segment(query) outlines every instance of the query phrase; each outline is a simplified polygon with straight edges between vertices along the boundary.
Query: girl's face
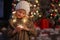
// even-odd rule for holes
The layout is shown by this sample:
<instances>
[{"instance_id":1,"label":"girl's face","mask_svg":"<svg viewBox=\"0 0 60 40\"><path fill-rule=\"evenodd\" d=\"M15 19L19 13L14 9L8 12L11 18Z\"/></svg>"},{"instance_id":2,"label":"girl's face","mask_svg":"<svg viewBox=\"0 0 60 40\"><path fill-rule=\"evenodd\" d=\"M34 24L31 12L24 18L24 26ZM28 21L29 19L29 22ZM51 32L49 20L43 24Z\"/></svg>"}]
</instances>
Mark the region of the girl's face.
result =
<instances>
[{"instance_id":1,"label":"girl's face","mask_svg":"<svg viewBox=\"0 0 60 40\"><path fill-rule=\"evenodd\" d=\"M17 18L22 18L26 16L26 11L21 9L19 10L17 10L16 13Z\"/></svg>"}]
</instances>

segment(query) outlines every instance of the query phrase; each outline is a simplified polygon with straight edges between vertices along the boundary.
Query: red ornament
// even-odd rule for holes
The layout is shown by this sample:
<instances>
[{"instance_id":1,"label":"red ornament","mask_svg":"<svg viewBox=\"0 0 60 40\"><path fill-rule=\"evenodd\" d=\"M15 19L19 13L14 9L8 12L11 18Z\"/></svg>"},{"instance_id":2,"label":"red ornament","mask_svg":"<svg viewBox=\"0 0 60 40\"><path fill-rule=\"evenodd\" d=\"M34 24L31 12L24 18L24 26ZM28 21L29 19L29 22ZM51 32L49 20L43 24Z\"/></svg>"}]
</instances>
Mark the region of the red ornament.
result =
<instances>
[{"instance_id":1,"label":"red ornament","mask_svg":"<svg viewBox=\"0 0 60 40\"><path fill-rule=\"evenodd\" d=\"M41 18L43 19L39 20L39 26L41 29L45 29L49 28L49 20L45 18Z\"/></svg>"}]
</instances>

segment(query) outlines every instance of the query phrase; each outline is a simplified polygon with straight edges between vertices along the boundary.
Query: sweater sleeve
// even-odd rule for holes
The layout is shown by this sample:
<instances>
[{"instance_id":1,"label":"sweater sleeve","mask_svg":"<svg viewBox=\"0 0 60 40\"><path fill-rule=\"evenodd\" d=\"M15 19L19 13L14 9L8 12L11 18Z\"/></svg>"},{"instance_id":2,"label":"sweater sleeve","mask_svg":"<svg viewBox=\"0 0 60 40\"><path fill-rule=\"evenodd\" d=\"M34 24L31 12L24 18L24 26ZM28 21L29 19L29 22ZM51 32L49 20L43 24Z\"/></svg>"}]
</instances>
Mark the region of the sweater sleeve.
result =
<instances>
[{"instance_id":1,"label":"sweater sleeve","mask_svg":"<svg viewBox=\"0 0 60 40\"><path fill-rule=\"evenodd\" d=\"M8 37L11 37L16 34L16 33L15 29L14 31L15 27L12 19L9 19L9 23L8 32L7 36L8 34Z\"/></svg>"},{"instance_id":2,"label":"sweater sleeve","mask_svg":"<svg viewBox=\"0 0 60 40\"><path fill-rule=\"evenodd\" d=\"M34 26L32 21L27 22L29 23L28 26L30 30L29 33L29 35L36 36L37 35L36 28Z\"/></svg>"}]
</instances>

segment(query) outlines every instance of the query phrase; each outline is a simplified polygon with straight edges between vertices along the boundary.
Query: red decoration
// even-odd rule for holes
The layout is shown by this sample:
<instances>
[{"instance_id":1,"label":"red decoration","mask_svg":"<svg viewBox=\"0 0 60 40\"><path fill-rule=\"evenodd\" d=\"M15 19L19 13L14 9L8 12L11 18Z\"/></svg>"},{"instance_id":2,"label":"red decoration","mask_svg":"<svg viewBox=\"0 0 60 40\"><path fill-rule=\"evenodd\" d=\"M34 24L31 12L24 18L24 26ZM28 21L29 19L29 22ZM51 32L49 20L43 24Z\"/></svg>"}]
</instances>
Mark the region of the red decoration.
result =
<instances>
[{"instance_id":1,"label":"red decoration","mask_svg":"<svg viewBox=\"0 0 60 40\"><path fill-rule=\"evenodd\" d=\"M45 18L41 18L43 19L39 20L39 26L41 29L45 29L49 28L49 20Z\"/></svg>"}]
</instances>

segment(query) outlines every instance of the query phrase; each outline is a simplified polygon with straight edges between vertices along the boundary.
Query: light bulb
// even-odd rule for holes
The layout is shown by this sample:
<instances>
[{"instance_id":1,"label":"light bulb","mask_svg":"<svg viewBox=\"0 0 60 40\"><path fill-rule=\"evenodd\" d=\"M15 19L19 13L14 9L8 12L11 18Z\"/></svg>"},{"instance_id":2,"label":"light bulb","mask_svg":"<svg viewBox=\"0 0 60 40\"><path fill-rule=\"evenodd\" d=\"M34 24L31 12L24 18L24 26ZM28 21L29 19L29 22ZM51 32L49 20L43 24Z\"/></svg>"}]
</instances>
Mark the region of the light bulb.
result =
<instances>
[{"instance_id":1,"label":"light bulb","mask_svg":"<svg viewBox=\"0 0 60 40\"><path fill-rule=\"evenodd\" d=\"M16 12L17 11L13 11L12 14L15 14Z\"/></svg>"},{"instance_id":2,"label":"light bulb","mask_svg":"<svg viewBox=\"0 0 60 40\"><path fill-rule=\"evenodd\" d=\"M56 12L59 10L55 9L55 13Z\"/></svg>"},{"instance_id":3,"label":"light bulb","mask_svg":"<svg viewBox=\"0 0 60 40\"><path fill-rule=\"evenodd\" d=\"M36 15L36 13L33 14Z\"/></svg>"},{"instance_id":4,"label":"light bulb","mask_svg":"<svg viewBox=\"0 0 60 40\"><path fill-rule=\"evenodd\" d=\"M13 19L13 22L16 22L16 19Z\"/></svg>"},{"instance_id":5,"label":"light bulb","mask_svg":"<svg viewBox=\"0 0 60 40\"><path fill-rule=\"evenodd\" d=\"M38 13L38 9L36 12Z\"/></svg>"},{"instance_id":6,"label":"light bulb","mask_svg":"<svg viewBox=\"0 0 60 40\"><path fill-rule=\"evenodd\" d=\"M33 6L36 7L36 5Z\"/></svg>"},{"instance_id":7,"label":"light bulb","mask_svg":"<svg viewBox=\"0 0 60 40\"><path fill-rule=\"evenodd\" d=\"M59 5L60 7L60 4Z\"/></svg>"},{"instance_id":8,"label":"light bulb","mask_svg":"<svg viewBox=\"0 0 60 40\"><path fill-rule=\"evenodd\" d=\"M42 17L42 15L39 15L39 17Z\"/></svg>"},{"instance_id":9,"label":"light bulb","mask_svg":"<svg viewBox=\"0 0 60 40\"><path fill-rule=\"evenodd\" d=\"M31 12L31 15L33 15L33 12Z\"/></svg>"},{"instance_id":10,"label":"light bulb","mask_svg":"<svg viewBox=\"0 0 60 40\"><path fill-rule=\"evenodd\" d=\"M27 18L23 18L22 20L24 24L25 23L27 22Z\"/></svg>"},{"instance_id":11,"label":"light bulb","mask_svg":"<svg viewBox=\"0 0 60 40\"><path fill-rule=\"evenodd\" d=\"M49 14L52 16L54 14Z\"/></svg>"},{"instance_id":12,"label":"light bulb","mask_svg":"<svg viewBox=\"0 0 60 40\"><path fill-rule=\"evenodd\" d=\"M38 0L36 0L36 3L38 3Z\"/></svg>"}]
</instances>

